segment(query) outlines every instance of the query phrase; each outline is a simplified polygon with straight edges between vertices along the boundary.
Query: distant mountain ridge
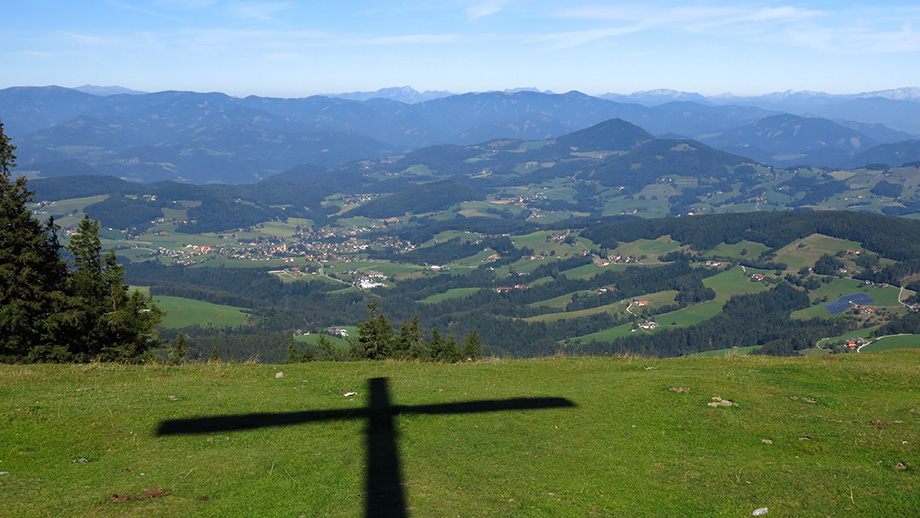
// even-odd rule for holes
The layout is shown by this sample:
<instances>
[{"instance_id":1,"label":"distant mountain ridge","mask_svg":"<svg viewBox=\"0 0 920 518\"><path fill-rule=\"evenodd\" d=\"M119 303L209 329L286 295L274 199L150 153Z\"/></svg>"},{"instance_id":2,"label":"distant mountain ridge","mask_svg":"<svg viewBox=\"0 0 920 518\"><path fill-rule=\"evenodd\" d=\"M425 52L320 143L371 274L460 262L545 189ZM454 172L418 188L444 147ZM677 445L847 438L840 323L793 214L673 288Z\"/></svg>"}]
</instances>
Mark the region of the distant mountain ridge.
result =
<instances>
[{"instance_id":1,"label":"distant mountain ridge","mask_svg":"<svg viewBox=\"0 0 920 518\"><path fill-rule=\"evenodd\" d=\"M347 162L444 144L467 146L496 139L551 140L616 118L634 124L652 135L692 139L775 166L810 164L830 167L859 166L862 155L878 145L889 144L869 155L897 166L901 156L915 156L911 149L920 134L920 102L879 97L850 97L808 92L788 92L756 98L732 98L737 103L680 92L662 90L645 92L635 98L667 100L654 106L606 99L574 91L561 94L524 89L450 95L408 104L392 98L407 95L411 101L418 92L408 87L381 90L365 101L323 96L290 99L250 96L242 99L219 93L176 92L92 94L60 87L17 87L0 90L0 120L16 143L19 169L32 177L51 177L66 174L109 174L144 182L174 180L195 183L249 183L305 163L332 168ZM781 116L802 118L799 131L763 130ZM916 99L916 88L887 91L889 98ZM905 143L896 153L892 144Z\"/></svg>"}]
</instances>

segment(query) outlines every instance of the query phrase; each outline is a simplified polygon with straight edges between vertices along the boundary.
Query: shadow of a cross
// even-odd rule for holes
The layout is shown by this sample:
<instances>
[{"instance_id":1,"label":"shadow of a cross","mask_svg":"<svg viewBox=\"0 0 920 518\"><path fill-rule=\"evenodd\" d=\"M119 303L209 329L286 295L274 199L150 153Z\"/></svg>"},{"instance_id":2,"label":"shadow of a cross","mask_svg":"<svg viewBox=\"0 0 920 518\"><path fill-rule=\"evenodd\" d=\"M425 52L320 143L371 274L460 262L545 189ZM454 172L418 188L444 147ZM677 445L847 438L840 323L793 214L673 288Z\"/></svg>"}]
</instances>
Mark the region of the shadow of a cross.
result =
<instances>
[{"instance_id":1,"label":"shadow of a cross","mask_svg":"<svg viewBox=\"0 0 920 518\"><path fill-rule=\"evenodd\" d=\"M171 420L161 422L156 435L199 434L293 425L333 420L362 419L367 421L365 442L367 466L365 490L365 517L370 518L407 518L405 493L403 489L402 472L396 438L397 434L394 417L404 413L435 415L574 407L574 403L564 398L543 397L539 398L518 398L409 406L391 404L386 378L374 378L369 380L369 404L367 408L274 413L258 413Z\"/></svg>"}]
</instances>

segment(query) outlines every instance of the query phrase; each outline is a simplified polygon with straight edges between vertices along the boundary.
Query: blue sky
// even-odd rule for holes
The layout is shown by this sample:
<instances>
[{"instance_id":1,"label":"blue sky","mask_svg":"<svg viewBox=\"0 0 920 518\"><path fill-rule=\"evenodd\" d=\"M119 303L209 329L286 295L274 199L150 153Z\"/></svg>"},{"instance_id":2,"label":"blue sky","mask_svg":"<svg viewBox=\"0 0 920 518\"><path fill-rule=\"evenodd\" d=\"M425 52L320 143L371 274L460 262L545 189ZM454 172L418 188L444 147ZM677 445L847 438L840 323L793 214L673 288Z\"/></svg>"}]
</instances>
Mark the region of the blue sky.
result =
<instances>
[{"instance_id":1,"label":"blue sky","mask_svg":"<svg viewBox=\"0 0 920 518\"><path fill-rule=\"evenodd\" d=\"M168 90L220 91L233 95L301 97L315 94L374 90L384 87L409 85L419 90L479 91L526 87L562 92L577 90L588 94L621 93L663 88L710 94L753 95L791 89L851 93L920 85L920 5L915 1L872 1L744 2L716 0L608 2L587 0L545 1L501 0L366 1L204 0L5 0L2 9L3 44L0 48L0 88L31 85L118 85L145 91Z\"/></svg>"}]
</instances>

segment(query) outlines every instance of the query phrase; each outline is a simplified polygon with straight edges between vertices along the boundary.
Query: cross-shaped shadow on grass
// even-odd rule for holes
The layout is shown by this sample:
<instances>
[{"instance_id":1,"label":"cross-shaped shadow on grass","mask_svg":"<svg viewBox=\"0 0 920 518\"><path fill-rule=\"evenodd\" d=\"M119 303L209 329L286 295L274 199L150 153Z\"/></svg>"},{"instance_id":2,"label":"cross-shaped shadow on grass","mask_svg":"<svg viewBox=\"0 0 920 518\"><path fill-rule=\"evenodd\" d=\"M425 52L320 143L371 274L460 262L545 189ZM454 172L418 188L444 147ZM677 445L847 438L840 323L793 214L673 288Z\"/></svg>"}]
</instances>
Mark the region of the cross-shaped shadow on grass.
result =
<instances>
[{"instance_id":1,"label":"cross-shaped shadow on grass","mask_svg":"<svg viewBox=\"0 0 920 518\"><path fill-rule=\"evenodd\" d=\"M369 380L369 404L367 408L274 413L257 413L170 420L162 422L157 430L157 435L199 434L294 425L335 420L366 419L365 439L367 467L365 486L365 517L370 518L402 518L407 516L406 504L394 417L403 413L438 415L574 407L574 403L566 399L549 397L505 399L409 406L391 404L386 378L374 378Z\"/></svg>"}]
</instances>

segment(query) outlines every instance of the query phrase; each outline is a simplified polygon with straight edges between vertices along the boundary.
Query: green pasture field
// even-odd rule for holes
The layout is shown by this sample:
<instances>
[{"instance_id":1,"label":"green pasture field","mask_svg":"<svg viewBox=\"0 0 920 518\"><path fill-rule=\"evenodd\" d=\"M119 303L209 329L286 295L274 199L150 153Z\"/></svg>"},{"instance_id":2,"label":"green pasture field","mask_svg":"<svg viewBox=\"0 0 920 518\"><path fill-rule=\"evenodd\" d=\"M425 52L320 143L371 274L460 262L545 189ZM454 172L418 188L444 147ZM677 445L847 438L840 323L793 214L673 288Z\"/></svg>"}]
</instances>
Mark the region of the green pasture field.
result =
<instances>
[{"instance_id":1,"label":"green pasture field","mask_svg":"<svg viewBox=\"0 0 920 518\"><path fill-rule=\"evenodd\" d=\"M599 274L609 270L619 271L623 271L630 265L622 263L613 263L607 266L602 267L592 263L560 272L570 279L590 279Z\"/></svg>"},{"instance_id":2,"label":"green pasture field","mask_svg":"<svg viewBox=\"0 0 920 518\"><path fill-rule=\"evenodd\" d=\"M723 243L701 255L708 257L715 256L739 258L756 258L769 249L766 245L748 241L743 241L733 244L727 244ZM748 250L747 255L741 255L742 250Z\"/></svg>"},{"instance_id":3,"label":"green pasture field","mask_svg":"<svg viewBox=\"0 0 920 518\"><path fill-rule=\"evenodd\" d=\"M160 247L176 250L181 250L187 245L210 246L218 246L228 244L229 241L211 233L205 234L185 234L166 230L170 233L167 235L160 235L150 232L143 234L136 240L125 241L126 243ZM161 229L158 228L153 230L159 231Z\"/></svg>"},{"instance_id":4,"label":"green pasture field","mask_svg":"<svg viewBox=\"0 0 920 518\"><path fill-rule=\"evenodd\" d=\"M559 320L583 317L601 313L620 314L627 312L627 307L632 303L633 297L607 305L575 311L564 311L525 318L523 320L529 322L554 322ZM678 291L670 290L645 295L633 298L648 301L650 308L667 304L673 304ZM634 306L633 312L638 313L641 308ZM568 294L570 301L572 294ZM555 301L559 298L550 300ZM589 337L587 341L591 341Z\"/></svg>"},{"instance_id":5,"label":"green pasture field","mask_svg":"<svg viewBox=\"0 0 920 518\"><path fill-rule=\"evenodd\" d=\"M787 263L787 269L796 271L803 267L812 267L823 254L835 255L839 250L860 250L862 245L856 242L839 239L819 234L814 234L803 239L793 242L777 251L775 262ZM800 243L805 245L800 247Z\"/></svg>"},{"instance_id":6,"label":"green pasture field","mask_svg":"<svg viewBox=\"0 0 920 518\"><path fill-rule=\"evenodd\" d=\"M417 302L428 304L433 304L441 302L448 299L468 297L483 288L452 288L445 292L433 295L420 300Z\"/></svg>"},{"instance_id":7,"label":"green pasture field","mask_svg":"<svg viewBox=\"0 0 920 518\"><path fill-rule=\"evenodd\" d=\"M446 230L448 231L443 231L437 234L431 239L421 244L420 247L424 247L446 242L452 239L458 238L462 241L476 240L480 238L480 234L466 231Z\"/></svg>"},{"instance_id":8,"label":"green pasture field","mask_svg":"<svg viewBox=\"0 0 920 518\"><path fill-rule=\"evenodd\" d=\"M524 318L522 320L526 322L537 322L550 323L565 320L589 316L602 313L608 313L612 314L625 313L629 302L625 301L618 301L618 302L602 306L574 311L553 313Z\"/></svg>"},{"instance_id":9,"label":"green pasture field","mask_svg":"<svg viewBox=\"0 0 920 518\"><path fill-rule=\"evenodd\" d=\"M555 241L550 239L554 232L544 231L540 231L525 235L513 236L512 238L514 245L518 248L528 247L534 250L536 254L545 255L549 260L551 252L555 252L554 258L564 258L582 254L584 247L578 244L572 245L567 244L562 241ZM586 238L577 238L581 241L587 242Z\"/></svg>"},{"instance_id":10,"label":"green pasture field","mask_svg":"<svg viewBox=\"0 0 920 518\"><path fill-rule=\"evenodd\" d=\"M578 294L580 296L595 294L596 296L596 290L581 290L576 292L564 294L553 298L535 302L528 304L529 307L547 307L560 309L564 309L571 301L574 295Z\"/></svg>"},{"instance_id":11,"label":"green pasture field","mask_svg":"<svg viewBox=\"0 0 920 518\"><path fill-rule=\"evenodd\" d=\"M659 360L636 358L553 358L451 365L389 362L323 362L291 365L197 364L174 367L110 365L0 365L0 413L3 417L0 490L6 516L152 517L447 516L565 517L576 516L749 516L757 508L769 508L769 516L920 516L920 416L916 415L920 350L900 350L806 358L743 356ZM403 490L406 509L377 508L365 514L365 488L390 482ZM203 431L185 418L238 416L236 423L250 429ZM377 382L376 421L368 424L369 379L385 379L388 399ZM387 463L365 444L395 443L395 457ZM710 407L715 397L732 402L727 406ZM383 420L394 429L373 428Z\"/></svg>"},{"instance_id":12,"label":"green pasture field","mask_svg":"<svg viewBox=\"0 0 920 518\"><path fill-rule=\"evenodd\" d=\"M671 239L670 236L663 236L653 240L641 239L628 243L620 243L618 247L610 252L616 255L627 256L638 258L644 255L648 258L642 262L655 261L661 255L684 248L680 243Z\"/></svg>"},{"instance_id":13,"label":"green pasture field","mask_svg":"<svg viewBox=\"0 0 920 518\"><path fill-rule=\"evenodd\" d=\"M110 196L107 194L93 196L67 199L56 201L49 205L38 209L32 209L48 213L58 218L60 216L66 216L76 212L84 212L86 207L106 200Z\"/></svg>"},{"instance_id":14,"label":"green pasture field","mask_svg":"<svg viewBox=\"0 0 920 518\"><path fill-rule=\"evenodd\" d=\"M304 343L312 345L316 345L320 335L319 333L313 333L306 335L299 335L293 338L297 343ZM326 335L326 338L339 348L345 350L347 350L350 345L346 339L335 336ZM357 326L339 326L348 332L349 336L356 337L358 332L357 330Z\"/></svg>"},{"instance_id":15,"label":"green pasture field","mask_svg":"<svg viewBox=\"0 0 920 518\"><path fill-rule=\"evenodd\" d=\"M916 348L920 348L920 335L898 335L885 337L874 342L864 347L860 350L860 354L869 353L893 349Z\"/></svg>"},{"instance_id":16,"label":"green pasture field","mask_svg":"<svg viewBox=\"0 0 920 518\"><path fill-rule=\"evenodd\" d=\"M155 296L154 299L157 305L166 312L162 325L168 328L180 328L197 325L204 327L212 326L216 328L238 327L244 324L248 315L240 308L226 305L222 305L180 297L166 296Z\"/></svg>"}]
</instances>

